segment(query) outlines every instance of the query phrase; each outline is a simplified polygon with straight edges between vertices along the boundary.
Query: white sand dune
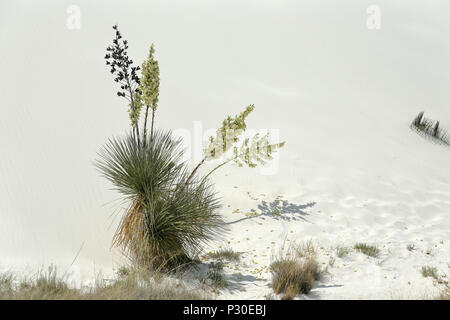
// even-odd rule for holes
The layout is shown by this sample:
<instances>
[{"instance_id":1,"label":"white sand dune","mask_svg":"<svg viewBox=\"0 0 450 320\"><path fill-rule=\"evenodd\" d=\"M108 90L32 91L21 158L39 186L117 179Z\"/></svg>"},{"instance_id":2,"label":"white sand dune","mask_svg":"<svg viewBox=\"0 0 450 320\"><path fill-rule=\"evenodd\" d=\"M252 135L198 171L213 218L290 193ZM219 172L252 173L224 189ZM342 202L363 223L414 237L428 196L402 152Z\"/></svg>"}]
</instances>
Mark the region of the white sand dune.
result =
<instances>
[{"instance_id":1,"label":"white sand dune","mask_svg":"<svg viewBox=\"0 0 450 320\"><path fill-rule=\"evenodd\" d=\"M170 6L163 1L126 5L115 1L80 2L82 25L80 31L65 28L66 6L52 2L3 1L0 5L0 65L4 75L0 80L0 240L0 270L31 268L54 263L66 270L84 243L75 264L85 281L101 269L107 274L123 260L108 246L117 221L110 215L121 208L119 197L93 168L92 162L107 137L122 133L128 125L126 109L114 93L115 88L102 58L112 35L110 26L118 22L137 62L145 58L150 42L155 42L161 69L161 87L158 126L173 129L186 128L191 134L191 152L195 147L194 121L200 120L204 130L216 127L226 114L234 115L253 102L257 108L247 121L250 129L277 129L281 139L287 141L278 158L278 170L273 175L264 175L257 169L225 167L215 173L213 180L223 203L221 212L229 225L229 234L204 248L209 252L227 246L243 254L241 262L224 269L230 286L216 296L221 299L263 299L271 292L268 266L283 244L313 240L319 247L319 261L327 266L337 246L352 247L359 242L375 245L381 250L378 258L368 257L354 250L334 263L305 299L405 299L434 297L440 288L420 273L423 266L435 266L443 277L450 271L450 148L432 143L408 129L410 123L420 110L450 131L449 84L450 21L448 1L377 1L381 9L382 27L379 31L366 28L368 1L349 1L337 7L334 1L281 1L173 2ZM252 210L261 215L248 218L246 214ZM279 217L271 214L274 208L280 211Z\"/></svg>"},{"instance_id":2,"label":"white sand dune","mask_svg":"<svg viewBox=\"0 0 450 320\"><path fill-rule=\"evenodd\" d=\"M220 298L262 298L271 292L270 284L271 276L267 269L260 269L270 265L281 246L287 247L291 241L302 242L312 239L319 248L319 260L328 265L330 257L335 257L336 261L328 270L324 278L317 284L308 297L323 299L389 299L430 298L437 293L432 279L422 277L421 270L422 266L432 266L437 268L442 276L449 272L449 252L448 195L437 196L431 192L425 195L419 190L415 190L407 183L398 186L396 190L388 188L384 199L382 190L379 197L367 195L357 200L359 193L350 195L342 194L321 196L305 187L301 197L284 193L281 202L286 201L285 212L278 217L267 215L258 216L230 224L230 233L226 241L215 246L230 247L242 254L243 260L233 269L226 270L234 289L225 290ZM253 208L259 213L258 206L263 201L272 202L277 196L273 194L262 197L257 200L242 199L239 206L244 213ZM351 248L359 242L375 245L380 249L380 255L376 258L368 257ZM243 213L232 213L231 208L223 213L229 222L242 219ZM351 252L343 258L336 257L336 246L347 246ZM407 194L422 195L423 202L415 200ZM406 249L409 244L415 245L413 252ZM242 280L238 280L238 274L242 274ZM268 183L259 185L272 186ZM246 198L243 191L242 198Z\"/></svg>"},{"instance_id":3,"label":"white sand dune","mask_svg":"<svg viewBox=\"0 0 450 320\"><path fill-rule=\"evenodd\" d=\"M249 171L243 174L236 171L219 179L231 191L224 196L224 203L231 205L222 211L230 225L230 233L225 242L216 245L228 246L243 253L243 261L237 269L228 270L230 281L236 284L236 290L226 290L218 297L225 298L262 298L271 292L270 284L271 276L267 269L260 269L270 265L280 248L288 246L290 242L302 242L313 240L319 248L319 260L327 265L331 256L337 260L307 297L321 299L418 299L435 297L439 287L432 278L424 278L421 273L422 266L436 267L439 274L445 278L450 269L450 210L450 181L445 163L450 161L450 148L430 143L409 130L406 122L395 130L364 131L356 134L337 147L343 153L337 153L336 148L341 132L334 132L320 150L307 149L315 140L297 142L294 137L287 137L288 143L281 154L289 164L284 163L278 176L263 177ZM351 248L357 243L366 243L380 248L380 255L376 258L368 257ZM336 257L336 246L345 246L351 249L349 254L342 258ZM283 153L297 147L302 158L289 158ZM261 215L245 219L245 213L253 209ZM319 159L319 153L326 159L338 158L326 166ZM297 131L299 136L308 134L308 130L298 127ZM373 141L354 147L352 141ZM238 272L242 273L243 281L235 280ZM279 210L282 214L276 217L269 212ZM380 106L377 111L390 114ZM407 249L407 245L415 245L412 251ZM342 123L345 119L332 119Z\"/></svg>"}]
</instances>

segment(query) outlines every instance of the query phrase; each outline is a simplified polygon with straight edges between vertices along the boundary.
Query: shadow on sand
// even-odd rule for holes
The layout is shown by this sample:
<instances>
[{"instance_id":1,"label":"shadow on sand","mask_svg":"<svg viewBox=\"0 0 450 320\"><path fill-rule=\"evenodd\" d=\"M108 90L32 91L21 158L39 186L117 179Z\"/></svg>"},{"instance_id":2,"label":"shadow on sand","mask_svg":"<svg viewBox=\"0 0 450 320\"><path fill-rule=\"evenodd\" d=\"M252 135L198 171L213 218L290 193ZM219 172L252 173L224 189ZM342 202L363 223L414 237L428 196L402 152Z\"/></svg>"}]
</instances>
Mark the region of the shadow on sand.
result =
<instances>
[{"instance_id":1,"label":"shadow on sand","mask_svg":"<svg viewBox=\"0 0 450 320\"><path fill-rule=\"evenodd\" d=\"M228 224L232 224L237 223L244 220L256 218L266 217L270 217L278 220L291 221L307 221L305 217L309 214L305 210L312 207L317 203L315 202L311 202L301 205L292 203L287 200L278 200L278 199L271 202L263 201L257 206L258 211L254 209L250 210L252 214L246 217L227 223Z\"/></svg>"},{"instance_id":2,"label":"shadow on sand","mask_svg":"<svg viewBox=\"0 0 450 320\"><path fill-rule=\"evenodd\" d=\"M219 271L223 276L226 282L226 286L218 290L218 292L228 291L230 293L243 292L250 288L249 287L254 286L262 288L266 288L267 286L266 280L260 279L253 275L249 274L244 274L237 272L231 272L231 273ZM196 279L200 281L200 282L207 277L208 271L211 270L211 263L217 262L222 263L227 262L220 259L210 262L200 262L192 267L193 268L184 273L184 276L191 280Z\"/></svg>"},{"instance_id":3,"label":"shadow on sand","mask_svg":"<svg viewBox=\"0 0 450 320\"><path fill-rule=\"evenodd\" d=\"M230 292L241 291L245 291L249 284L262 288L266 286L265 282L267 281L260 279L252 275L246 274L247 275L237 273L234 273L226 275L226 279L229 285L225 288Z\"/></svg>"}]
</instances>

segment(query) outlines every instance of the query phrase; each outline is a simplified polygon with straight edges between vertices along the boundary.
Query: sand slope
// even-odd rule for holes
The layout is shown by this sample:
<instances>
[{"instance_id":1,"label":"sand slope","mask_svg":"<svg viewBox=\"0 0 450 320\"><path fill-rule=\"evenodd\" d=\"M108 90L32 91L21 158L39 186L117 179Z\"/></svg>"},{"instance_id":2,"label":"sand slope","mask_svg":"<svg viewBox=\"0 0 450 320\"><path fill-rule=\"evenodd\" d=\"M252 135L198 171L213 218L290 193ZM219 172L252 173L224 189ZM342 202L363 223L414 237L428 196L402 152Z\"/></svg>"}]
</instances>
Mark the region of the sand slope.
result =
<instances>
[{"instance_id":1,"label":"sand slope","mask_svg":"<svg viewBox=\"0 0 450 320\"><path fill-rule=\"evenodd\" d=\"M270 274L265 268L284 243L314 240L320 249L319 260L327 265L338 245L351 247L358 241L378 246L381 251L379 258L370 258L353 250L345 257L339 258L306 298L335 299L364 298L419 298L432 296L436 290L431 279L422 277L420 271L423 265L435 266L442 275L449 272L450 254L450 148L433 144L411 131L408 126L419 111L425 111L425 116L441 121L441 127L450 130L449 58L450 44L449 2L445 0L427 2L379 0L383 24L379 31L366 28L367 8L372 2L350 0L337 6L335 1L176 1L154 1L130 5L117 1L81 3L82 25L80 31L65 28L66 6L62 4L39 5L32 1L2 1L0 29L2 60L0 129L0 270L35 268L53 263L66 270L82 247L76 261L84 282L101 270L107 275L124 260L110 249L110 240L119 219L112 218L125 207L118 195L92 166L98 151L108 137L123 133L129 125L125 103L115 95L116 89L103 60L105 49L112 37L111 26L117 22L130 43L130 54L138 63L146 57L150 43L155 42L161 70L161 87L157 127L188 132L186 146L193 153L206 130L217 127L225 116L240 113L246 105L254 103L257 107L248 120L249 129L275 129L287 144L280 152L277 170L271 175L263 175L256 169L224 167L212 177L223 203L221 212L229 225L228 235L204 248L208 251L227 246L242 253L242 263L226 271L230 285L217 298L264 298L270 291ZM279 210L280 216L271 215L277 200L286 202ZM193 127L199 120L204 130L197 136ZM245 214L253 209L262 216L247 218Z\"/></svg>"}]
</instances>

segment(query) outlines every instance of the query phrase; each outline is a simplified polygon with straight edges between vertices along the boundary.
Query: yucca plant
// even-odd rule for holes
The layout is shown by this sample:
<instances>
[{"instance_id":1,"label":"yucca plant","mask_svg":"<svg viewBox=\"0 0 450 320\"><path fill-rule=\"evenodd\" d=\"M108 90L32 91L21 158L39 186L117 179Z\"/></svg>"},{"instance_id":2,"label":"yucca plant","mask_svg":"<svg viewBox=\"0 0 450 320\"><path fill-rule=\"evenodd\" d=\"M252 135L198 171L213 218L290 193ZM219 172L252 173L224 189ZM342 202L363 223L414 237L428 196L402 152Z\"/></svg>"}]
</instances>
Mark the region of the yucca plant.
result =
<instances>
[{"instance_id":1,"label":"yucca plant","mask_svg":"<svg viewBox=\"0 0 450 320\"><path fill-rule=\"evenodd\" d=\"M212 188L207 181L198 182L198 177L191 178L190 183L186 184L188 173L186 164L181 161L183 154L180 140L174 140L170 133L156 130L151 141L149 136L144 143L139 144L132 134L111 139L100 152L100 160L96 165L106 178L115 186L118 191L129 199L130 206L121 221L114 237L113 244L122 249L127 256L134 262L141 265L158 265L167 264L171 266L186 262L200 250L200 245L205 241L212 239L222 227L220 216L215 212L219 205Z\"/></svg>"},{"instance_id":2,"label":"yucca plant","mask_svg":"<svg viewBox=\"0 0 450 320\"><path fill-rule=\"evenodd\" d=\"M219 204L208 178L211 173L221 166L233 160L239 165L246 164L251 167L256 165L254 161L261 163L270 158L270 154L283 144L269 145L266 137L253 139L251 145L246 139L238 152L237 145L241 134L246 128L245 119L254 109L253 104L238 116L226 118L217 132L217 138L211 138L203 159L191 172L186 162L182 161L183 154L182 141L173 137L171 132L153 128L159 99L159 65L154 56L155 50L152 44L147 60L139 67L133 66L133 62L128 56L128 43L123 39L118 27L114 25L115 35L112 45L107 48L106 62L120 87L117 95L127 99L132 131L123 137L111 138L100 151L96 167L128 201L129 206L122 218L113 238L113 246L117 247L136 264L147 266L177 266L189 261L199 253L204 243L220 235L224 228L223 222L217 211ZM205 175L200 176L198 169L205 161L217 158L235 147L234 155ZM222 143L231 131L233 138ZM256 150L256 156L252 156L249 150ZM145 112L143 119L140 119L144 108ZM152 119L148 125L149 115ZM141 77L137 75L141 69ZM265 143L262 148L261 141Z\"/></svg>"}]
</instances>

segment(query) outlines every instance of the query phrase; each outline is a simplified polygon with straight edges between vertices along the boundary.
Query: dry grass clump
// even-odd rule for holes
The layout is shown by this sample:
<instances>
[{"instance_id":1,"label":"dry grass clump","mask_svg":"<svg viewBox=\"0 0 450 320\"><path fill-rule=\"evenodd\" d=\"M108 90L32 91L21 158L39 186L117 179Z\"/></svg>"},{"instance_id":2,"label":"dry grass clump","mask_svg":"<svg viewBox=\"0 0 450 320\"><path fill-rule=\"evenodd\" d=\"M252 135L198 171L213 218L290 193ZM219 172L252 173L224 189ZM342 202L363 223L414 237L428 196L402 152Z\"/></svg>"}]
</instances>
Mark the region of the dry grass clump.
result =
<instances>
[{"instance_id":1,"label":"dry grass clump","mask_svg":"<svg viewBox=\"0 0 450 320\"><path fill-rule=\"evenodd\" d=\"M316 250L312 242L307 242L306 244L298 246L290 250L285 257L281 256L271 264L272 280L272 288L276 294L283 294L282 299L292 300L297 294L308 294L311 290L315 281L320 280L323 271L320 267L316 257Z\"/></svg>"},{"instance_id":2,"label":"dry grass clump","mask_svg":"<svg viewBox=\"0 0 450 320\"><path fill-rule=\"evenodd\" d=\"M437 299L440 300L450 300L450 285L446 284L445 288Z\"/></svg>"},{"instance_id":3,"label":"dry grass clump","mask_svg":"<svg viewBox=\"0 0 450 320\"><path fill-rule=\"evenodd\" d=\"M116 278L111 280L99 280L91 287L79 289L75 289L69 288L63 278L58 276L55 268L49 268L47 273L41 273L34 279L27 279L17 280L17 277L10 273L0 274L0 300L196 300L209 298L205 295L193 290L189 290L183 284L171 282L157 275L156 276L147 271L121 269Z\"/></svg>"},{"instance_id":4,"label":"dry grass clump","mask_svg":"<svg viewBox=\"0 0 450 320\"><path fill-rule=\"evenodd\" d=\"M205 295L195 290L190 290L182 283L178 281L169 281L161 275L154 275L147 271L137 270L132 270L123 276L111 281L100 281L91 292L87 293L89 299L112 300L199 300L208 298Z\"/></svg>"}]
</instances>

